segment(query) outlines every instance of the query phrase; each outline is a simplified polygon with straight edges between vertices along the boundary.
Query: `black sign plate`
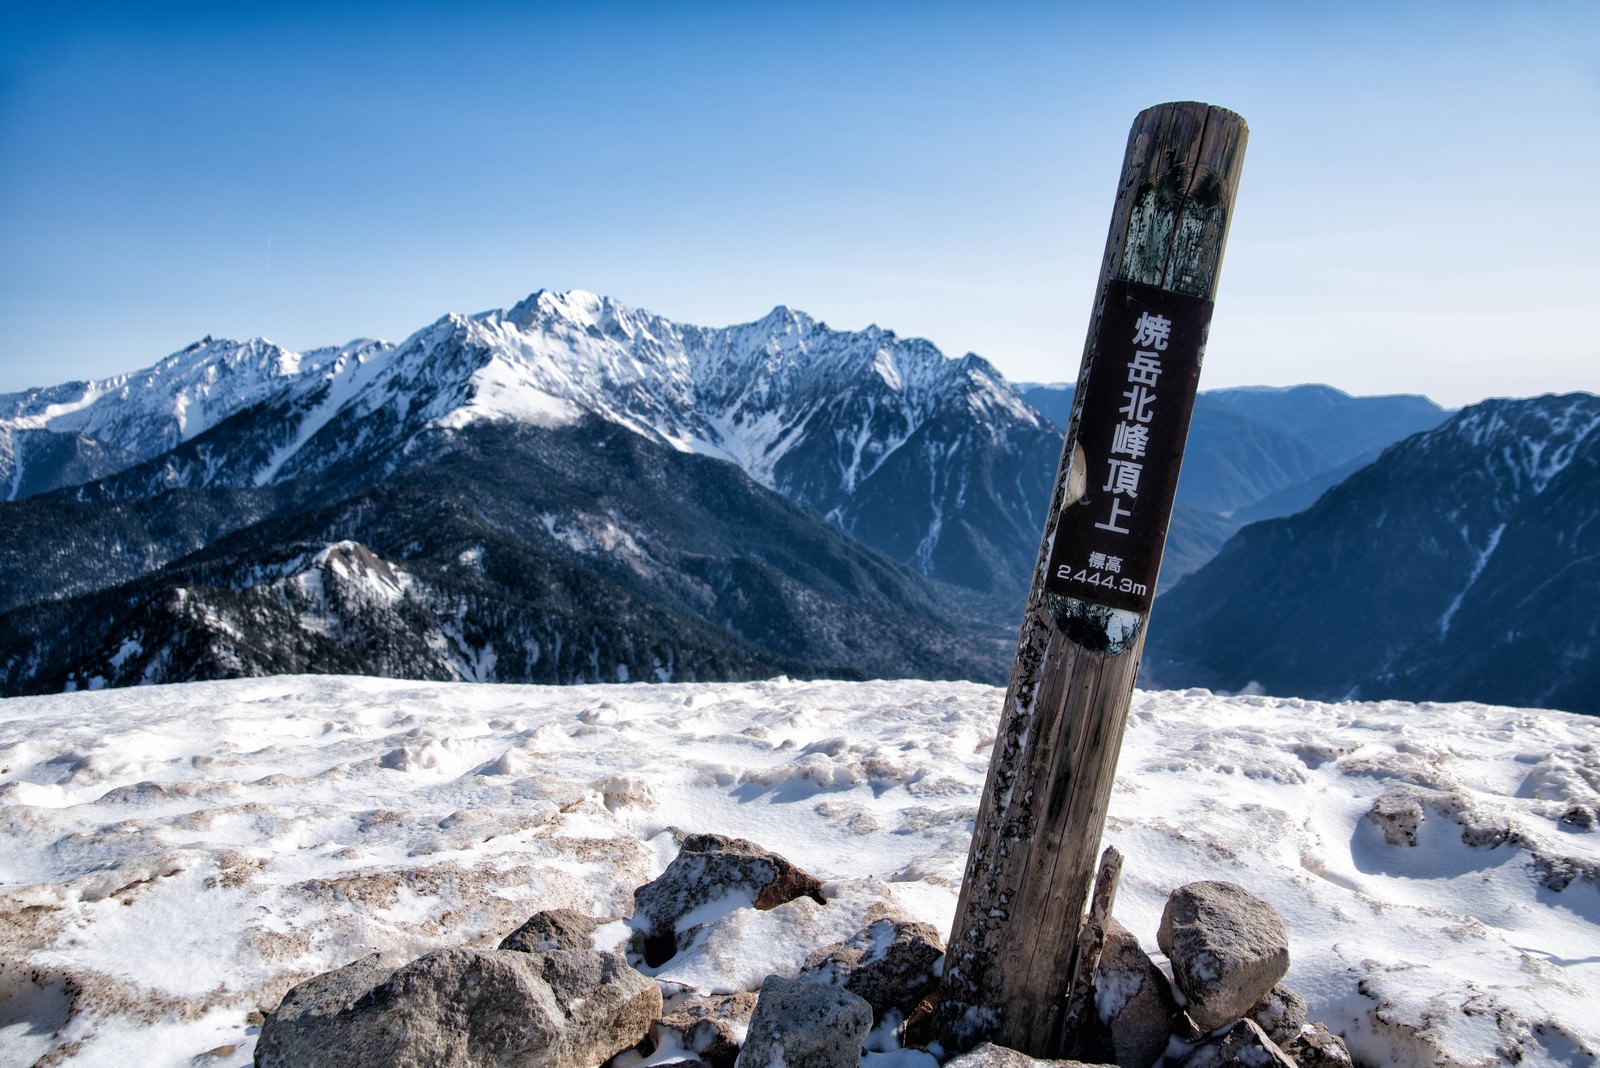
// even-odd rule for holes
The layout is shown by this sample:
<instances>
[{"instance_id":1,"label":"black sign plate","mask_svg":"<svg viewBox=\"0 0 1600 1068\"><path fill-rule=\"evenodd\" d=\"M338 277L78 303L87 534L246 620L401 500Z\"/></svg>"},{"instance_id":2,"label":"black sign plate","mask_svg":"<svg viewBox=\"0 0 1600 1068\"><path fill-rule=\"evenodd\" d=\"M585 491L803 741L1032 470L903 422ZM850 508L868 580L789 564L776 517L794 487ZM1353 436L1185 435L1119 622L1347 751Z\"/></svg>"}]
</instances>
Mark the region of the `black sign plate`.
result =
<instances>
[{"instance_id":1,"label":"black sign plate","mask_svg":"<svg viewBox=\"0 0 1600 1068\"><path fill-rule=\"evenodd\" d=\"M1093 603L1143 613L1150 610L1172 510L1212 309L1210 301L1120 279L1109 284L1083 398L1076 439L1085 459L1085 495L1063 508L1054 537L1045 585L1047 591Z\"/></svg>"}]
</instances>

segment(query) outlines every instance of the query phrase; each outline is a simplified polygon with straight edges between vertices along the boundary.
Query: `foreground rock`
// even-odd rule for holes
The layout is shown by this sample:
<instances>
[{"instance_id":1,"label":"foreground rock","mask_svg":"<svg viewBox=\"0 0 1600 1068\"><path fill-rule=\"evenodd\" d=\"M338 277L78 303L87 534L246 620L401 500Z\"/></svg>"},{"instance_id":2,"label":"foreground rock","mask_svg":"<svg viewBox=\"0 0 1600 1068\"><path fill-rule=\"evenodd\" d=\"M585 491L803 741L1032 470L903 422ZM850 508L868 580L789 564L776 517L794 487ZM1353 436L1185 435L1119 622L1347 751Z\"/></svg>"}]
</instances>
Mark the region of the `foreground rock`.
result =
<instances>
[{"instance_id":1,"label":"foreground rock","mask_svg":"<svg viewBox=\"0 0 1600 1068\"><path fill-rule=\"evenodd\" d=\"M1110 920L1095 979L1095 1013L1103 1031L1095 1053L1113 1061L1122 1068L1148 1068L1162 1056L1174 1032L1173 1022L1179 1011L1166 977L1141 947L1138 937L1114 920Z\"/></svg>"},{"instance_id":2,"label":"foreground rock","mask_svg":"<svg viewBox=\"0 0 1600 1068\"><path fill-rule=\"evenodd\" d=\"M1353 1060L1343 1039L1332 1033L1322 1022L1310 1022L1285 1048L1285 1052L1302 1068L1352 1068Z\"/></svg>"},{"instance_id":3,"label":"foreground rock","mask_svg":"<svg viewBox=\"0 0 1600 1068\"><path fill-rule=\"evenodd\" d=\"M870 1003L876 1021L882 1021L889 1012L896 1012L903 1020L919 1002L938 987L944 948L938 931L927 923L898 921L881 917L866 926L849 939L811 954L797 978L840 986Z\"/></svg>"},{"instance_id":4,"label":"foreground rock","mask_svg":"<svg viewBox=\"0 0 1600 1068\"><path fill-rule=\"evenodd\" d=\"M836 986L771 976L763 983L745 1042L735 1063L738 1068L856 1068L873 1021L871 1006L862 998Z\"/></svg>"},{"instance_id":5,"label":"foreground rock","mask_svg":"<svg viewBox=\"0 0 1600 1068\"><path fill-rule=\"evenodd\" d=\"M1416 792L1403 789L1391 789L1376 799L1368 812L1368 818L1382 831L1385 841L1391 845L1416 847L1418 830L1426 817L1426 810L1421 796Z\"/></svg>"},{"instance_id":6,"label":"foreground rock","mask_svg":"<svg viewBox=\"0 0 1600 1068\"><path fill-rule=\"evenodd\" d=\"M257 1065L390 1066L589 1068L609 1061L618 1068L646 1063L692 1068L858 1068L869 1036L908 1050L901 1063L934 1065L930 1054L909 1051L932 1040L926 1031L944 959L938 931L929 925L894 917L888 899L859 901L840 883L841 904L825 905L818 880L753 843L710 834L683 838L680 852L660 878L635 890L634 945L668 959L688 948L698 954L724 924L757 916L750 908L769 909L783 954L762 946L748 962L730 956L707 971L685 955L658 979L645 978L619 955L593 949L599 920L568 909L537 913L492 950L458 949L436 952L397 969L373 956L295 987L266 1022L257 1045ZM950 1061L944 1068L1066 1068L1094 1064L1131 1068L1221 1068L1296 1065L1285 1050L1294 1049L1301 1068L1349 1068L1348 1050L1320 1024L1306 1024L1306 1001L1277 983L1288 966L1287 935L1275 910L1233 883L1203 882L1180 887L1169 899L1157 938L1171 961L1175 981L1151 960L1135 935L1110 919L1095 973L1093 1009L1072 1052L1083 1060L1044 1060L988 1043ZM831 925L789 930L776 921L794 908L835 917ZM799 944L825 946L802 957Z\"/></svg>"},{"instance_id":7,"label":"foreground rock","mask_svg":"<svg viewBox=\"0 0 1600 1068\"><path fill-rule=\"evenodd\" d=\"M757 999L754 991L727 995L688 995L672 999L666 1006L665 1015L652 1026L650 1034L655 1050L675 1048L713 1068L732 1068L740 1050L740 1036L746 1033Z\"/></svg>"},{"instance_id":8,"label":"foreground rock","mask_svg":"<svg viewBox=\"0 0 1600 1068\"><path fill-rule=\"evenodd\" d=\"M1033 1058L1017 1051L990 1043L984 1043L965 1054L946 1062L943 1068L1101 1068L1097 1065L1077 1060L1049 1060Z\"/></svg>"},{"instance_id":9,"label":"foreground rock","mask_svg":"<svg viewBox=\"0 0 1600 1068\"><path fill-rule=\"evenodd\" d=\"M1253 1020L1242 1019L1226 1031L1209 1039L1194 1049L1183 1061L1184 1068L1236 1068L1241 1065L1250 1068L1298 1068L1295 1061L1291 1060L1266 1034Z\"/></svg>"},{"instance_id":10,"label":"foreground rock","mask_svg":"<svg viewBox=\"0 0 1600 1068\"><path fill-rule=\"evenodd\" d=\"M639 1041L662 1010L658 985L632 969L618 954L560 950L544 953L458 948L432 953L397 969L386 966L374 955L294 987L264 1023L254 1059L259 1068L316 1065L320 1068L485 1068L513 1065L523 1068L590 1068Z\"/></svg>"},{"instance_id":11,"label":"foreground rock","mask_svg":"<svg viewBox=\"0 0 1600 1068\"><path fill-rule=\"evenodd\" d=\"M739 906L767 910L805 895L824 905L820 881L777 854L748 841L711 834L686 836L676 857L659 878L636 890L634 916L630 922L636 932L636 950L648 967L660 966L693 941L693 928Z\"/></svg>"},{"instance_id":12,"label":"foreground rock","mask_svg":"<svg viewBox=\"0 0 1600 1068\"><path fill-rule=\"evenodd\" d=\"M563 950L587 951L594 949L593 936L599 921L571 909L556 909L539 912L500 942L498 949L535 953Z\"/></svg>"},{"instance_id":13,"label":"foreground rock","mask_svg":"<svg viewBox=\"0 0 1600 1068\"><path fill-rule=\"evenodd\" d=\"M1307 1020L1308 1007L1304 997L1278 983L1249 1010L1246 1016L1255 1022L1281 1048L1298 1036Z\"/></svg>"},{"instance_id":14,"label":"foreground rock","mask_svg":"<svg viewBox=\"0 0 1600 1068\"><path fill-rule=\"evenodd\" d=\"M1235 884L1209 881L1188 884L1174 891L1166 905L1158 932L1158 944L1172 963L1174 981L1187 999L1187 1012L1200 1031L1210 1031L1243 1017L1285 974L1289 965L1287 932L1275 908Z\"/></svg>"}]
</instances>

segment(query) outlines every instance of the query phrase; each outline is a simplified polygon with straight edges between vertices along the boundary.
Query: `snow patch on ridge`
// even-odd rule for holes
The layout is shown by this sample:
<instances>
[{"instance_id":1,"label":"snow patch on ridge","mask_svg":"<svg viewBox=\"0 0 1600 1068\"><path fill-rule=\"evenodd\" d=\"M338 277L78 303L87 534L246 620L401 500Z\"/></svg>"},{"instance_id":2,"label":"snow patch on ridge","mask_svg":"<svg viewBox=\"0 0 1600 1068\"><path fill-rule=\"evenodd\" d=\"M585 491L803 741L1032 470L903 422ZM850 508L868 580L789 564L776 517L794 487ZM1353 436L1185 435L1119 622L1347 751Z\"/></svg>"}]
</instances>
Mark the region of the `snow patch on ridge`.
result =
<instances>
[{"instance_id":1,"label":"snow patch on ridge","mask_svg":"<svg viewBox=\"0 0 1600 1068\"><path fill-rule=\"evenodd\" d=\"M1447 635L1452 620L1466 595L1477 582L1495 551L1508 524L1502 522L1491 531L1483 548L1474 552L1474 561L1465 585L1454 597L1441 616L1438 625L1439 635L1442 639ZM1467 529L1463 528L1461 532L1470 549L1470 540Z\"/></svg>"},{"instance_id":2,"label":"snow patch on ridge","mask_svg":"<svg viewBox=\"0 0 1600 1068\"><path fill-rule=\"evenodd\" d=\"M1507 401L1491 400L1470 408L1446 426L1448 430L1429 436L1443 448L1451 447L1451 438L1458 439L1489 455L1520 491L1523 487L1536 496L1564 471L1581 448L1600 428L1600 413L1595 410L1595 398L1587 393L1563 396L1547 395L1529 402L1509 402L1516 406L1508 411Z\"/></svg>"},{"instance_id":3,"label":"snow patch on ridge","mask_svg":"<svg viewBox=\"0 0 1600 1068\"><path fill-rule=\"evenodd\" d=\"M371 376L381 373L393 350L383 343L355 342L341 348L327 365L319 361L314 365L323 370L320 376L326 392L318 403L301 417L295 436L276 451L255 475L254 483L258 486L268 485L287 462L338 414L358 394ZM284 353L285 361L292 355L294 372L298 372L304 359L296 354Z\"/></svg>"}]
</instances>

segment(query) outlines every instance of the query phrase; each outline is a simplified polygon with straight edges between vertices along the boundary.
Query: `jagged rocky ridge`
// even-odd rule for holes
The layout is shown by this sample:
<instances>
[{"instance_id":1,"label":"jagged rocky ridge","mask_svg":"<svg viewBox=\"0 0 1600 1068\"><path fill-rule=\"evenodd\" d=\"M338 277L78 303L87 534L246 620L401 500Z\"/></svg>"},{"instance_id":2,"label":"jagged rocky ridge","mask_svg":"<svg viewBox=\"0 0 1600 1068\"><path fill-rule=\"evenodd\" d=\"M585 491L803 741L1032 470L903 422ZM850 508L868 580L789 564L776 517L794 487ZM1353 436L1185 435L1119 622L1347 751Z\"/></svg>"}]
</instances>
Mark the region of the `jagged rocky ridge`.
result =
<instances>
[{"instance_id":1,"label":"jagged rocky ridge","mask_svg":"<svg viewBox=\"0 0 1600 1068\"><path fill-rule=\"evenodd\" d=\"M682 326L590 295L538 293L508 311L444 318L397 346L365 341L300 355L263 342L204 340L138 375L36 391L0 400L0 466L15 498L0 549L0 611L10 610L0 669L9 691L291 670L331 670L523 681L631 678L740 678L773 673L999 677L1014 602L1033 559L1037 521L1025 498L1047 494L1060 438L977 357L948 361L930 346L876 329L842 334L788 309L725 331ZM484 553L484 537L445 549L433 535L439 510L494 527L495 577L464 577L459 557ZM388 592L350 593L348 575L395 577ZM584 450L602 437L633 458L621 466ZM371 557L384 567L329 572L327 561ZM915 569L899 568L859 544L884 546ZM397 509L373 532L373 499ZM465 460L491 453L492 480ZM967 582L966 591L944 590L940 576ZM643 487L668 470L679 484ZM805 508L782 508L769 486Z\"/></svg>"},{"instance_id":2,"label":"jagged rocky ridge","mask_svg":"<svg viewBox=\"0 0 1600 1068\"><path fill-rule=\"evenodd\" d=\"M1060 444L1059 431L1016 397L998 373L977 355L948 360L928 343L872 327L856 333L834 331L799 312L780 307L758 322L720 329L686 326L588 294L539 292L509 310L443 318L395 347L368 341L298 356L266 342L201 341L140 375L34 391L0 400L0 475L16 498L29 489L80 483L85 471L114 476L77 495L129 498L181 487L260 486L306 476L345 478L345 470L400 471L420 436L483 422L561 426L595 415L677 449L732 460L756 481L823 515L849 534L930 576L982 588L1025 584ZM110 458L95 462L86 444L69 450L59 441L99 442ZM54 464L46 440L74 460ZM142 463L112 471L129 456Z\"/></svg>"}]
</instances>

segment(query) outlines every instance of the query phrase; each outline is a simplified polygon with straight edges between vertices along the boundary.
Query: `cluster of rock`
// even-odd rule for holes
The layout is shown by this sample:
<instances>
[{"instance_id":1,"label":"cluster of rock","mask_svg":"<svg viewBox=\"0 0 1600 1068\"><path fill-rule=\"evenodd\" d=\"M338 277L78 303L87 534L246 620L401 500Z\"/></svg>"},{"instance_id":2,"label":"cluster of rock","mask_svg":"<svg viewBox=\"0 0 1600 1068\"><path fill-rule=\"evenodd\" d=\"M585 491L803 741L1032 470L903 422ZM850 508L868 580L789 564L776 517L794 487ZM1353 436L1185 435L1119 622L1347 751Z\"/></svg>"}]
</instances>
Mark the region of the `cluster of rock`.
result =
<instances>
[{"instance_id":1,"label":"cluster of rock","mask_svg":"<svg viewBox=\"0 0 1600 1068\"><path fill-rule=\"evenodd\" d=\"M631 940L623 953L595 948L597 920L569 910L542 911L491 949L449 948L397 966L373 955L294 986L264 1024L255 1050L257 1066L471 1068L493 1065L569 1068L674 1064L686 1068L855 1068L864 1049L919 1044L941 973L944 946L932 926L871 912L854 936L813 952L795 976L769 975L757 991L710 995L645 975L691 946L703 925L732 907L770 909L805 895L824 903L819 881L781 857L748 842L711 835L683 837L678 855L659 879L636 890ZM1172 964L1172 980L1142 951L1136 937L1112 921L1097 973L1090 1056L1123 1067L1300 1064L1304 1068L1351 1064L1340 1040L1318 1024L1305 1024L1306 1002L1277 984L1289 964L1283 925L1271 908L1230 883L1195 883L1174 892L1161 925L1158 942ZM1040 1061L987 1044L948 1062L947 1068L1025 1068Z\"/></svg>"},{"instance_id":2,"label":"cluster of rock","mask_svg":"<svg viewBox=\"0 0 1600 1068\"><path fill-rule=\"evenodd\" d=\"M1284 1065L1302 1068L1350 1068L1351 1058L1341 1039L1321 1023L1308 1023L1306 1001L1280 983L1289 966L1287 931L1273 907L1231 882L1198 882L1179 887L1168 899L1157 934L1157 943L1171 965L1171 979L1144 951L1137 936L1112 920L1095 976L1095 1033L1086 1036L1091 1055L1124 1068L1146 1068L1158 1064L1196 1068L1220 1068L1227 1065Z\"/></svg>"}]
</instances>

